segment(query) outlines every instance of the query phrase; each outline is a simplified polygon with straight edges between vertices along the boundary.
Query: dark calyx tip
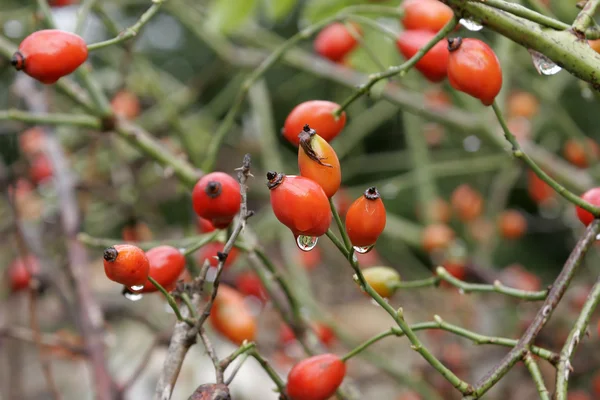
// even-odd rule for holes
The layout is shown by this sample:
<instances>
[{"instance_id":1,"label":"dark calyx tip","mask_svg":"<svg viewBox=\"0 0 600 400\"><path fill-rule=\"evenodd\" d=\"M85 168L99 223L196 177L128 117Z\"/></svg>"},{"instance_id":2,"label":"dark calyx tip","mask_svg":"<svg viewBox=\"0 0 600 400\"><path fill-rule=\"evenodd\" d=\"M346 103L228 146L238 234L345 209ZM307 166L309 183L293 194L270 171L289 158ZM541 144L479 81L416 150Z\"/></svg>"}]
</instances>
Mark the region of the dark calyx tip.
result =
<instances>
[{"instance_id":1,"label":"dark calyx tip","mask_svg":"<svg viewBox=\"0 0 600 400\"><path fill-rule=\"evenodd\" d=\"M228 254L228 253L221 252L217 252L217 257L220 263L221 262L225 262L227 260Z\"/></svg>"},{"instance_id":2,"label":"dark calyx tip","mask_svg":"<svg viewBox=\"0 0 600 400\"><path fill-rule=\"evenodd\" d=\"M369 187L364 193L365 198L369 199L370 200L375 200L380 198L380 194L375 186L371 187Z\"/></svg>"},{"instance_id":3,"label":"dark calyx tip","mask_svg":"<svg viewBox=\"0 0 600 400\"><path fill-rule=\"evenodd\" d=\"M267 185L270 190L275 188L282 182L285 175L281 173L278 173L274 171L268 171L266 175L268 180Z\"/></svg>"},{"instance_id":4,"label":"dark calyx tip","mask_svg":"<svg viewBox=\"0 0 600 400\"><path fill-rule=\"evenodd\" d=\"M116 259L118 255L118 252L116 248L114 247L109 247L105 249L103 255L104 260L108 261L109 262L114 262Z\"/></svg>"},{"instance_id":5,"label":"dark calyx tip","mask_svg":"<svg viewBox=\"0 0 600 400\"><path fill-rule=\"evenodd\" d=\"M24 69L25 63L25 57L18 51L13 54L13 55L11 59L11 65L18 71Z\"/></svg>"},{"instance_id":6,"label":"dark calyx tip","mask_svg":"<svg viewBox=\"0 0 600 400\"><path fill-rule=\"evenodd\" d=\"M216 181L209 181L205 188L205 192L209 197L214 198L218 197L221 194L222 190L222 186L220 182Z\"/></svg>"},{"instance_id":7,"label":"dark calyx tip","mask_svg":"<svg viewBox=\"0 0 600 400\"><path fill-rule=\"evenodd\" d=\"M266 176L268 180L272 180L275 179L278 174L277 172L273 171L268 171L266 175Z\"/></svg>"},{"instance_id":8,"label":"dark calyx tip","mask_svg":"<svg viewBox=\"0 0 600 400\"><path fill-rule=\"evenodd\" d=\"M454 38L448 38L448 49L451 53L452 52L456 50L459 49L462 43L462 39L461 37L458 37Z\"/></svg>"},{"instance_id":9,"label":"dark calyx tip","mask_svg":"<svg viewBox=\"0 0 600 400\"><path fill-rule=\"evenodd\" d=\"M299 137L302 138L302 136L306 136L311 137L317 134L315 133L318 133L307 124L305 124L302 131L299 133Z\"/></svg>"}]
</instances>

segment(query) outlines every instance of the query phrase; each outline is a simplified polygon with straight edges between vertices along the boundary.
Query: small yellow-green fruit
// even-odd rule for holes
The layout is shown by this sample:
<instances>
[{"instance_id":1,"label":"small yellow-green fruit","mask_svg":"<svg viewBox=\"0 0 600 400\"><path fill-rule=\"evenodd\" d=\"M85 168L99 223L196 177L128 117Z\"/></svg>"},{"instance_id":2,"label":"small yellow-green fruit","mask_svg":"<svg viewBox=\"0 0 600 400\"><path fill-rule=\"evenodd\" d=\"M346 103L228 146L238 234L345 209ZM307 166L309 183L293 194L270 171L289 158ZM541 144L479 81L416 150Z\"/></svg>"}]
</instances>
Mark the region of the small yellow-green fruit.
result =
<instances>
[{"instance_id":1,"label":"small yellow-green fruit","mask_svg":"<svg viewBox=\"0 0 600 400\"><path fill-rule=\"evenodd\" d=\"M363 271L363 275L368 284L382 297L386 298L391 296L397 289L397 284L402 280L398 272L392 268L383 266L365 268ZM357 278L355 274L355 280Z\"/></svg>"}]
</instances>

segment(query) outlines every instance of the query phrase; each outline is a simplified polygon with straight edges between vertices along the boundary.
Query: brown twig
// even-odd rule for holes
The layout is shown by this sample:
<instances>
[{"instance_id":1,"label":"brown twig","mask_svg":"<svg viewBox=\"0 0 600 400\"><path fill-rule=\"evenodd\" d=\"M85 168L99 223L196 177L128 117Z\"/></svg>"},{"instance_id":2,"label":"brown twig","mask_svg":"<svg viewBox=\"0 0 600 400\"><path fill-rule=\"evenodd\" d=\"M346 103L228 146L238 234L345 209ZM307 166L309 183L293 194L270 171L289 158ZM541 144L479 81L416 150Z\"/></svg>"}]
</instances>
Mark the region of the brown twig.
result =
<instances>
[{"instance_id":1,"label":"brown twig","mask_svg":"<svg viewBox=\"0 0 600 400\"><path fill-rule=\"evenodd\" d=\"M210 310L217 294L219 278L228 255L245 225L247 220L253 213L247 209L247 190L246 181L251 175L250 170L251 162L250 155L246 154L242 167L238 169L238 178L240 185L241 203L239 217L222 251L218 253L219 263L217 267L217 274L214 281L212 294L194 326L190 326L184 322L176 323L167 354L155 391L154 400L166 400L170 399L182 365L189 348L196 342L196 337L201 331L204 323L210 314ZM180 311L185 318L192 316L192 311L200 308L201 302L200 295L208 266L208 260L198 277L191 283L192 296L191 301L192 309L185 307ZM219 368L218 360L215 364L215 369ZM202 337L203 342L208 338Z\"/></svg>"},{"instance_id":2,"label":"brown twig","mask_svg":"<svg viewBox=\"0 0 600 400\"><path fill-rule=\"evenodd\" d=\"M217 253L219 260L216 276L213 285L213 290L210 298L203 310L197 323L197 327L202 325L210 315L211 309L218 292L219 280L224 265L231 250L234 246L235 241L245 226L247 219L253 215L253 211L248 211L247 206L247 191L246 180L251 176L250 171L251 161L250 154L245 154L242 167L238 169L238 179L240 183L240 192L242 197L240 211L240 217L224 247L222 252Z\"/></svg>"},{"instance_id":3,"label":"brown twig","mask_svg":"<svg viewBox=\"0 0 600 400\"><path fill-rule=\"evenodd\" d=\"M60 143L53 134L47 134L45 151L51 163L54 177L54 182L58 196L62 229L66 237L66 244L69 262L67 270L76 298L75 304L78 308L79 326L90 361L92 367L96 398L100 400L110 400L113 396L114 384L106 366L102 312L91 292L87 270L85 267L88 263L87 255L84 247L76 238L80 222L78 206L74 184L67 161ZM45 98L34 85L31 79L23 77L18 79L15 85L15 91L25 102L28 108L34 112L46 112Z\"/></svg>"},{"instance_id":4,"label":"brown twig","mask_svg":"<svg viewBox=\"0 0 600 400\"><path fill-rule=\"evenodd\" d=\"M199 330L199 335L208 355L213 363L215 369L216 379L216 383L220 384L224 383L224 369L221 367L219 359L210 340L207 335L205 330L202 326Z\"/></svg>"},{"instance_id":5,"label":"brown twig","mask_svg":"<svg viewBox=\"0 0 600 400\"><path fill-rule=\"evenodd\" d=\"M73 345L52 334L40 334L38 338L36 338L36 334L32 329L16 326L0 327L0 337L6 337L28 343L39 343L44 347L56 347L64 349L74 354L85 356L87 351L82 347Z\"/></svg>"},{"instance_id":6,"label":"brown twig","mask_svg":"<svg viewBox=\"0 0 600 400\"><path fill-rule=\"evenodd\" d=\"M513 349L493 368L477 383L473 394L464 398L467 399L475 399L480 397L504 376L527 352L531 350L531 346L543 327L547 322L564 294L590 246L596 241L596 237L600 229L600 220L594 220L588 227L567 260L561 272L554 282L546 299L530 325Z\"/></svg>"}]
</instances>

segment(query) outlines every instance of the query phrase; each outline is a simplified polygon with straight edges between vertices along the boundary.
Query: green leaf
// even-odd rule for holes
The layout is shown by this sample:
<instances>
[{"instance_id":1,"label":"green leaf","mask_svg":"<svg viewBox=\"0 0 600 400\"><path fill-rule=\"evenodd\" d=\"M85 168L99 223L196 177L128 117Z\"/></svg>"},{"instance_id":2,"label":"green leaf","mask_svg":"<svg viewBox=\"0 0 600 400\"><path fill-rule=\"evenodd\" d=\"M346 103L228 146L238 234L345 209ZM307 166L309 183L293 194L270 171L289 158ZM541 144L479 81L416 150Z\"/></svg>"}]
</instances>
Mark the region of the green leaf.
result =
<instances>
[{"instance_id":1,"label":"green leaf","mask_svg":"<svg viewBox=\"0 0 600 400\"><path fill-rule=\"evenodd\" d=\"M241 29L245 23L253 17L257 4L257 0L213 0L209 6L208 15L208 25L209 29L223 33L228 34Z\"/></svg>"},{"instance_id":2,"label":"green leaf","mask_svg":"<svg viewBox=\"0 0 600 400\"><path fill-rule=\"evenodd\" d=\"M263 0L267 18L272 21L278 21L290 14L297 2L297 0Z\"/></svg>"}]
</instances>

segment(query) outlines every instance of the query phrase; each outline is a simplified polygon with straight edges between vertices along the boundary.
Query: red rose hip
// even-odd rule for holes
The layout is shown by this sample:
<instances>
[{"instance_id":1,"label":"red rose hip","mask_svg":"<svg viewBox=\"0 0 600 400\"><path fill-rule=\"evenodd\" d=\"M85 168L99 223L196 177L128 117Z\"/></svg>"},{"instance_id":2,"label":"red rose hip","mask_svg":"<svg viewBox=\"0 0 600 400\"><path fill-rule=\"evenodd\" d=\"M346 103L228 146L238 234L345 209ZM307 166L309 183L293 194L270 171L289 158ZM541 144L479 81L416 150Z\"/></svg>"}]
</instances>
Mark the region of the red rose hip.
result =
<instances>
[{"instance_id":1,"label":"red rose hip","mask_svg":"<svg viewBox=\"0 0 600 400\"><path fill-rule=\"evenodd\" d=\"M252 341L255 337L257 328L256 322L244 300L244 296L236 290L226 285L220 284L217 295L211 309L210 318L212 324L215 330L233 342L239 345L245 340Z\"/></svg>"},{"instance_id":2,"label":"red rose hip","mask_svg":"<svg viewBox=\"0 0 600 400\"><path fill-rule=\"evenodd\" d=\"M349 30L343 23L333 23L324 28L316 37L314 41L314 48L317 53L333 62L338 62L343 60L345 56L355 48L358 42L357 40ZM361 33L360 29L357 25L353 25L353 27L359 35Z\"/></svg>"},{"instance_id":3,"label":"red rose hip","mask_svg":"<svg viewBox=\"0 0 600 400\"><path fill-rule=\"evenodd\" d=\"M10 288L12 292L16 292L28 289L31 281L32 275L39 272L39 263L37 258L31 255L29 255L23 258L17 258L10 264L7 270L7 276Z\"/></svg>"},{"instance_id":4,"label":"red rose hip","mask_svg":"<svg viewBox=\"0 0 600 400\"><path fill-rule=\"evenodd\" d=\"M425 76L430 82L441 82L447 75L447 70L449 51L442 40L436 44L415 64L415 68ZM436 34L430 31L424 30L411 30L409 31L403 31L398 37L397 42L397 46L399 50L406 59L410 59L423 47L433 39Z\"/></svg>"},{"instance_id":5,"label":"red rose hip","mask_svg":"<svg viewBox=\"0 0 600 400\"><path fill-rule=\"evenodd\" d=\"M207 219L211 221L215 228L222 229L226 228L231 222L239 210L241 202L240 187L238 182L229 175L222 172L214 172L206 175L199 180L193 189L192 196L193 207L196 213L199 217Z\"/></svg>"},{"instance_id":6,"label":"red rose hip","mask_svg":"<svg viewBox=\"0 0 600 400\"><path fill-rule=\"evenodd\" d=\"M447 69L449 81L452 87L479 99L486 106L491 105L501 89L502 85L502 73L500 63L494 51L485 43L477 39L456 37L458 38L448 39L448 49L450 52Z\"/></svg>"},{"instance_id":7,"label":"red rose hip","mask_svg":"<svg viewBox=\"0 0 600 400\"><path fill-rule=\"evenodd\" d=\"M87 60L88 52L85 41L79 36L69 32L53 29L48 29L35 32L26 37L21 43L17 51L13 56L11 62L14 67L18 70L22 70L28 75L45 84L51 84L56 82L60 78L73 72Z\"/></svg>"},{"instance_id":8,"label":"red rose hip","mask_svg":"<svg viewBox=\"0 0 600 400\"><path fill-rule=\"evenodd\" d=\"M592 205L600 208L600 187L596 187L598 188L593 188L584 193L581 198ZM594 220L594 216L587 211L579 207L576 207L576 212L577 216L582 223L587 226Z\"/></svg>"},{"instance_id":9,"label":"red rose hip","mask_svg":"<svg viewBox=\"0 0 600 400\"><path fill-rule=\"evenodd\" d=\"M339 109L340 105L333 102L321 100L311 100L298 105L291 111L286 120L284 125L283 132L284 137L291 143L298 147L300 141L299 136L303 130L304 125L308 125L313 129L317 131L322 138L329 142L335 138L341 131L344 127L346 122L346 113L342 112L338 118L333 114L335 110Z\"/></svg>"},{"instance_id":10,"label":"red rose hip","mask_svg":"<svg viewBox=\"0 0 600 400\"><path fill-rule=\"evenodd\" d=\"M179 277L185 268L186 260L182 253L177 249L171 246L163 245L149 250L145 253L149 263L149 270L148 275L160 284L164 288L169 291L173 290ZM138 293L151 293L159 290L147 279L142 290L136 291Z\"/></svg>"},{"instance_id":11,"label":"red rose hip","mask_svg":"<svg viewBox=\"0 0 600 400\"><path fill-rule=\"evenodd\" d=\"M370 187L365 191L363 195L354 202L350 207L346 215L346 231L352 244L358 252L364 253L371 249L384 229L386 224L386 210L376 187Z\"/></svg>"},{"instance_id":12,"label":"red rose hip","mask_svg":"<svg viewBox=\"0 0 600 400\"><path fill-rule=\"evenodd\" d=\"M333 395L344 379L346 372L346 365L339 357L333 354L320 354L301 361L294 366L289 373L286 388L287 393L291 400L326 400Z\"/></svg>"},{"instance_id":13,"label":"red rose hip","mask_svg":"<svg viewBox=\"0 0 600 400\"><path fill-rule=\"evenodd\" d=\"M270 198L273 211L278 220L290 229L295 236L319 237L326 233L331 223L332 218L328 198L319 184L310 179L300 176L287 176L283 174L270 171L267 175L270 192Z\"/></svg>"},{"instance_id":14,"label":"red rose hip","mask_svg":"<svg viewBox=\"0 0 600 400\"><path fill-rule=\"evenodd\" d=\"M401 21L406 30L427 30L436 33L442 29L454 16L452 9L438 0L405 0L400 7L404 10L404 15Z\"/></svg>"},{"instance_id":15,"label":"red rose hip","mask_svg":"<svg viewBox=\"0 0 600 400\"><path fill-rule=\"evenodd\" d=\"M124 244L109 247L104 250L104 267L106 275L110 280L114 281L134 290L138 289L146 283L149 271L149 261L143 250L136 246Z\"/></svg>"}]
</instances>

